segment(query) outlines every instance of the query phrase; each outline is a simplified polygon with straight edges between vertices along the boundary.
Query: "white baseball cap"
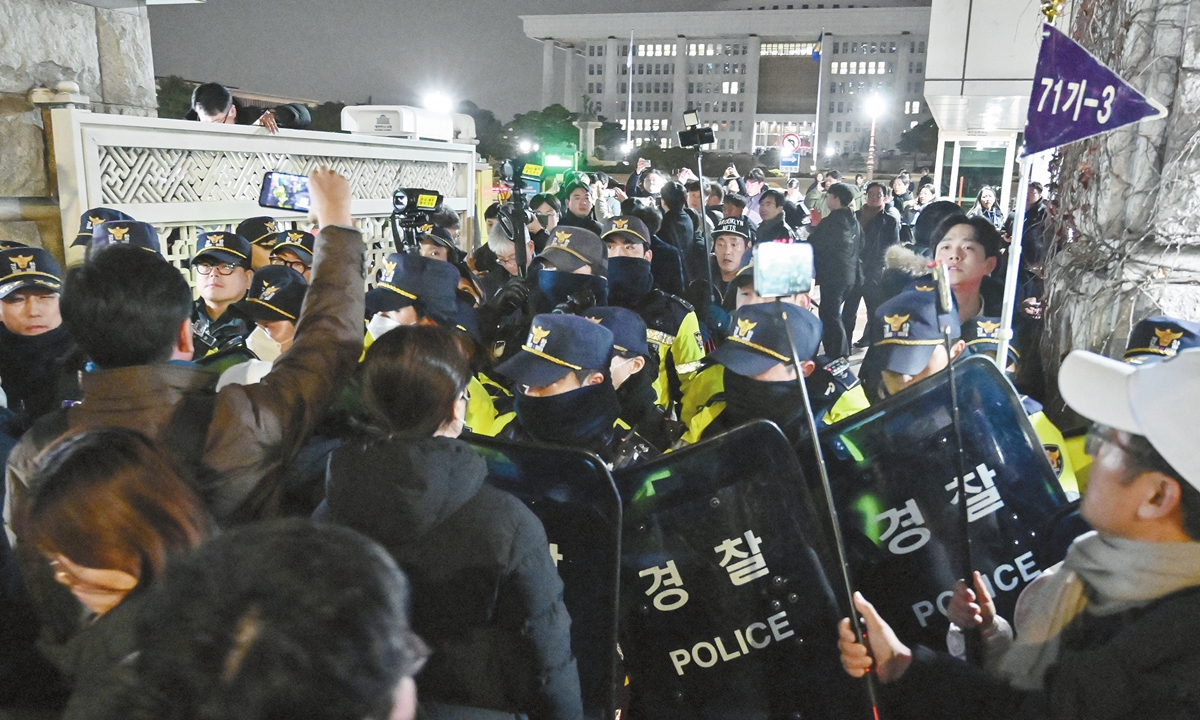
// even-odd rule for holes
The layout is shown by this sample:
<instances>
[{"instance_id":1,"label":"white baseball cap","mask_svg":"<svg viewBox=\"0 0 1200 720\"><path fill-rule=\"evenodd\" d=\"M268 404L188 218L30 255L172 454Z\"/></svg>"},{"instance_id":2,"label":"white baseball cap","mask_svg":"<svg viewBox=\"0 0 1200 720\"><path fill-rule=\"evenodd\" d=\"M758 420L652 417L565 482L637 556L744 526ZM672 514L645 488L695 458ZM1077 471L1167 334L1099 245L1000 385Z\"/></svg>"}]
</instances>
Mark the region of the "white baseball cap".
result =
<instances>
[{"instance_id":1,"label":"white baseball cap","mask_svg":"<svg viewBox=\"0 0 1200 720\"><path fill-rule=\"evenodd\" d=\"M1131 365L1086 351L1072 351L1064 361L1059 372L1059 389L1064 400L1076 411L1090 420L1129 433L1143 436L1181 477L1200 491L1200 445L1196 432L1200 425L1200 348L1181 352L1161 362L1143 365Z\"/></svg>"}]
</instances>

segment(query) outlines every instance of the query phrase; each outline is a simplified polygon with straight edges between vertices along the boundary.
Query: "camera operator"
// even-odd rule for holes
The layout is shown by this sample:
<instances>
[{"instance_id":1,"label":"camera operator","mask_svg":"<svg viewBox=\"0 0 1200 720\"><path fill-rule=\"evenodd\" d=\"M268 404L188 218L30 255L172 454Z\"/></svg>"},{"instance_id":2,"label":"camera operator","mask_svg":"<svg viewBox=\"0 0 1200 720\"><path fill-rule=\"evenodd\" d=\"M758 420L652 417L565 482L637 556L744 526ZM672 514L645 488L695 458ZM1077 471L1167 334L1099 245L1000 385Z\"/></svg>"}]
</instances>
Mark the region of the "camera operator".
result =
<instances>
[{"instance_id":1,"label":"camera operator","mask_svg":"<svg viewBox=\"0 0 1200 720\"><path fill-rule=\"evenodd\" d=\"M562 205L556 196L549 193L544 193L533 196L529 203L529 208L532 212L532 221L528 223L527 228L536 252L541 252L549 242L550 235L559 224L562 217ZM533 255L526 253L527 261Z\"/></svg>"},{"instance_id":2,"label":"camera operator","mask_svg":"<svg viewBox=\"0 0 1200 720\"><path fill-rule=\"evenodd\" d=\"M191 111L185 119L195 119L202 123L233 124L243 124L238 117L239 104L226 87L217 83L206 83L198 86L193 90L191 101ZM279 125L274 111L268 110L250 124L263 127L273 134L278 133Z\"/></svg>"}]
</instances>

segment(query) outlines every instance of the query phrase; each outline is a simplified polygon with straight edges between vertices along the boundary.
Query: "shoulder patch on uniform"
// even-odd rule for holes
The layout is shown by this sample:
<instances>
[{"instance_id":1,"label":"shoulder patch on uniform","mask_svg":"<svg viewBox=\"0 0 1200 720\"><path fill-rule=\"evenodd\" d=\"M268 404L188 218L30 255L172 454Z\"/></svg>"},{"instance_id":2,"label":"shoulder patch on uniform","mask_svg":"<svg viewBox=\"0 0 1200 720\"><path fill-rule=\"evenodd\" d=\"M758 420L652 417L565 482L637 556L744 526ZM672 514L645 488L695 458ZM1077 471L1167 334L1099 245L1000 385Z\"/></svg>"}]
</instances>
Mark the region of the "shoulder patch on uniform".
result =
<instances>
[{"instance_id":1,"label":"shoulder patch on uniform","mask_svg":"<svg viewBox=\"0 0 1200 720\"><path fill-rule=\"evenodd\" d=\"M680 297L657 288L653 291L661 295L690 312L694 312L694 306L684 299Z\"/></svg>"}]
</instances>

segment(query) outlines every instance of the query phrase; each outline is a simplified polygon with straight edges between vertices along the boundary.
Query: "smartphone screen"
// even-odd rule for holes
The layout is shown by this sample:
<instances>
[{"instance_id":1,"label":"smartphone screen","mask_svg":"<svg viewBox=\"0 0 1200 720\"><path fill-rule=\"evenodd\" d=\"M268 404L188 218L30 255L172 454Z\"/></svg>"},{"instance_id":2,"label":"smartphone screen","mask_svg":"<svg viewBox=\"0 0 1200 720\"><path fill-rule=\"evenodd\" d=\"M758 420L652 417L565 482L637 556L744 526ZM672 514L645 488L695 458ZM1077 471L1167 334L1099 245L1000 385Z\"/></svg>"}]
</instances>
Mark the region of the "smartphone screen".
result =
<instances>
[{"instance_id":1,"label":"smartphone screen","mask_svg":"<svg viewBox=\"0 0 1200 720\"><path fill-rule=\"evenodd\" d=\"M814 259L812 247L807 243L793 243L763 242L754 248L754 285L756 293L763 297L783 297L809 292L812 288L814 273Z\"/></svg>"},{"instance_id":2,"label":"smartphone screen","mask_svg":"<svg viewBox=\"0 0 1200 720\"><path fill-rule=\"evenodd\" d=\"M259 200L260 206L265 207L306 212L310 209L311 201L309 191L308 178L304 176L275 172L269 172L265 174Z\"/></svg>"}]
</instances>

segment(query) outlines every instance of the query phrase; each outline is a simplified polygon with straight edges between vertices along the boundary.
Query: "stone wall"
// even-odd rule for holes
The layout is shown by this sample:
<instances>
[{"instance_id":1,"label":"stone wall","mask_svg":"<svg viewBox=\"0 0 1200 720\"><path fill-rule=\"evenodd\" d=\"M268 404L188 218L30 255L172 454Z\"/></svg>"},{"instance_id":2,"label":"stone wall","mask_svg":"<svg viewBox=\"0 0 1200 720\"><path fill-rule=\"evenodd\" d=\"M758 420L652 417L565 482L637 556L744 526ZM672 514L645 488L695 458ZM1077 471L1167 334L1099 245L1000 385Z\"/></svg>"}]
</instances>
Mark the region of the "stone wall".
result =
<instances>
[{"instance_id":1,"label":"stone wall","mask_svg":"<svg viewBox=\"0 0 1200 720\"><path fill-rule=\"evenodd\" d=\"M1169 108L1166 119L1147 121L1061 148L1055 160L1060 188L1056 225L1057 251L1048 264L1048 314L1041 354L1049 383L1055 382L1059 358L1071 349L1087 349L1119 357L1134 322L1157 313L1200 321L1200 153L1200 0L1075 0L1071 15L1070 34L1128 82ZM1053 402L1046 410L1061 409Z\"/></svg>"},{"instance_id":2,"label":"stone wall","mask_svg":"<svg viewBox=\"0 0 1200 720\"><path fill-rule=\"evenodd\" d=\"M105 9L66 0L0 0L0 197L48 197L55 194L47 169L46 149L41 112L28 102L28 91L39 86L52 88L64 80L78 83L81 92L91 98L93 112L156 116L157 110L149 22L145 5L127 9ZM11 239L40 245L38 227L32 222L0 222L0 239Z\"/></svg>"}]
</instances>

